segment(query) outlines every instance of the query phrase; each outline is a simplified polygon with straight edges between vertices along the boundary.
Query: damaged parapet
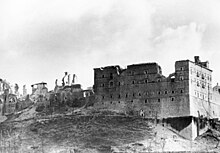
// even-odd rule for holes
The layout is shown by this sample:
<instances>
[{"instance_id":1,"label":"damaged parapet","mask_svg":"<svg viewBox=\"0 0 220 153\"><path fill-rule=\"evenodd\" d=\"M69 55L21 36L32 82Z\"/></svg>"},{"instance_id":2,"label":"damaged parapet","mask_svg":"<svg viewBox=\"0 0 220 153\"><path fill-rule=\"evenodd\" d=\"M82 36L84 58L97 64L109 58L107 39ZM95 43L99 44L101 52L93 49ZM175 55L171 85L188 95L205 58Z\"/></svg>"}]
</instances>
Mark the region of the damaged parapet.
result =
<instances>
[{"instance_id":1,"label":"damaged parapet","mask_svg":"<svg viewBox=\"0 0 220 153\"><path fill-rule=\"evenodd\" d=\"M123 70L119 65L114 65L116 66L109 66L98 68L94 68L94 70L100 70L98 71L109 70L110 71L114 69L115 73L119 75Z\"/></svg>"},{"instance_id":2,"label":"damaged parapet","mask_svg":"<svg viewBox=\"0 0 220 153\"><path fill-rule=\"evenodd\" d=\"M202 66L202 67L209 68L209 62L208 61L202 62L200 60L199 56L194 56L195 63Z\"/></svg>"}]
</instances>

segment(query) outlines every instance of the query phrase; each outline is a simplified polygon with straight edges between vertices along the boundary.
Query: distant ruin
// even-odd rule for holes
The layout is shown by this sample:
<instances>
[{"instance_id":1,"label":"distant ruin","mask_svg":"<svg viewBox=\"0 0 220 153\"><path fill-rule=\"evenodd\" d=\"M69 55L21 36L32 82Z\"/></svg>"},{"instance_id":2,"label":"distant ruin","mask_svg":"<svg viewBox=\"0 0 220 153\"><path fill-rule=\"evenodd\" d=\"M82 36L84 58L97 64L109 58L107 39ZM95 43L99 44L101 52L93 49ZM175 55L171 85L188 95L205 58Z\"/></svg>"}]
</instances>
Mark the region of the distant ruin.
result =
<instances>
[{"instance_id":1,"label":"distant ruin","mask_svg":"<svg viewBox=\"0 0 220 153\"><path fill-rule=\"evenodd\" d=\"M19 95L18 88L19 88L17 84L15 84L15 91L13 92L9 83L5 81L1 80L0 81L0 116L2 116L14 114L32 105L34 105L38 108L39 107L41 111L45 111L53 109L56 107L57 108L69 106L70 107L76 107L84 105L92 100L94 104L94 93L92 88L89 88L85 90L82 89L80 84L77 84L75 80L76 79L76 75L75 74L71 75L66 72L65 71L65 75L62 79L62 85L58 85L58 79L56 79L55 84L54 90L48 91L47 84L46 82L42 82L33 84L31 85L32 89L32 93L31 94L27 94L27 90L25 84L23 87L23 95L21 96ZM72 75L72 79L71 81L71 77Z\"/></svg>"}]
</instances>

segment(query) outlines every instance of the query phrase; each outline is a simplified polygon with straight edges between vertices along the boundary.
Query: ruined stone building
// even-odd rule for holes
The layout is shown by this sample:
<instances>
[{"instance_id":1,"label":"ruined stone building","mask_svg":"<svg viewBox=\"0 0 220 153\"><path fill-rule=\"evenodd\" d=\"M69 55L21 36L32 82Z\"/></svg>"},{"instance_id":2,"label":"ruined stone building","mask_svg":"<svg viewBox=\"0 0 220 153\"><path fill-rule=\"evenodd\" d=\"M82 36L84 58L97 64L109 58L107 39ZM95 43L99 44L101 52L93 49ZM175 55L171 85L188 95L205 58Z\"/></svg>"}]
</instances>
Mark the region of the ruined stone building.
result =
<instances>
[{"instance_id":1,"label":"ruined stone building","mask_svg":"<svg viewBox=\"0 0 220 153\"><path fill-rule=\"evenodd\" d=\"M69 101L73 101L75 99L79 99L83 97L83 89L82 89L80 84L73 84L71 85L67 85L65 86L54 90L57 96L61 96L60 97L61 100L59 101L65 101L63 102Z\"/></svg>"},{"instance_id":2,"label":"ruined stone building","mask_svg":"<svg viewBox=\"0 0 220 153\"><path fill-rule=\"evenodd\" d=\"M0 115L8 115L14 113L16 110L17 99L16 95L10 93L9 90L10 89L6 89L3 94L0 95Z\"/></svg>"},{"instance_id":3,"label":"ruined stone building","mask_svg":"<svg viewBox=\"0 0 220 153\"><path fill-rule=\"evenodd\" d=\"M32 89L31 100L32 98L34 102L41 102L46 100L47 98L48 88L46 87L47 85L47 83L43 82L39 83L38 83L31 85Z\"/></svg>"},{"instance_id":4,"label":"ruined stone building","mask_svg":"<svg viewBox=\"0 0 220 153\"><path fill-rule=\"evenodd\" d=\"M133 114L140 114L147 118L155 118L164 120L179 132L183 136L187 138L192 139L199 135L204 127L198 125L198 121L201 122L200 117L207 119L220 117L220 101L216 99L220 99L220 88L214 90L218 90L218 92L213 92L212 83L212 71L209 67L208 62L201 62L198 56L195 56L195 61L186 60L176 61L175 64L175 72L166 77L162 73L161 67L156 63L148 63L128 65L126 69L123 69L118 66L110 66L94 69L94 90L97 102L96 102L95 107L102 109L109 109L121 112ZM214 93L215 98L213 98L213 93Z\"/></svg>"},{"instance_id":5,"label":"ruined stone building","mask_svg":"<svg viewBox=\"0 0 220 153\"><path fill-rule=\"evenodd\" d=\"M16 109L17 99L16 95L14 94L13 93L9 82L5 81L7 80L0 79L0 115L7 115L15 112Z\"/></svg>"}]
</instances>

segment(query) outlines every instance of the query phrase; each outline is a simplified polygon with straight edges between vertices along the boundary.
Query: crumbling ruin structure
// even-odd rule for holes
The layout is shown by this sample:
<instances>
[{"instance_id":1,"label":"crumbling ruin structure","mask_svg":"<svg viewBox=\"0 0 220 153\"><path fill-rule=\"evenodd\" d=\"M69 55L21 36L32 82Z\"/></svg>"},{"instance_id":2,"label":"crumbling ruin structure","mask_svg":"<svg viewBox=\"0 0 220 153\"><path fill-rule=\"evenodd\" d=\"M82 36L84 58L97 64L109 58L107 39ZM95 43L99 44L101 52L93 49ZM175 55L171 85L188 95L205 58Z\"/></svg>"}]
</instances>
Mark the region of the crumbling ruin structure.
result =
<instances>
[{"instance_id":1,"label":"crumbling ruin structure","mask_svg":"<svg viewBox=\"0 0 220 153\"><path fill-rule=\"evenodd\" d=\"M26 85L23 85L23 95L24 97L27 96L27 92Z\"/></svg>"},{"instance_id":2,"label":"crumbling ruin structure","mask_svg":"<svg viewBox=\"0 0 220 153\"><path fill-rule=\"evenodd\" d=\"M10 93L9 90L10 89L6 89L4 93L4 94L1 95L2 99L3 97L2 113L1 115L6 115L14 113L16 111L17 99L16 95Z\"/></svg>"},{"instance_id":3,"label":"crumbling ruin structure","mask_svg":"<svg viewBox=\"0 0 220 153\"><path fill-rule=\"evenodd\" d=\"M62 85L58 85L58 79L56 79L55 83L55 87L53 91L50 94L49 100L51 101L51 105L65 105L74 106L78 103L80 103L84 104L85 102L85 96L84 98L85 93L88 93L87 89L85 92L81 87L81 84L77 84L75 80L76 79L76 75L74 74L72 75L67 72L65 72L65 74L63 78L62 79Z\"/></svg>"},{"instance_id":4,"label":"crumbling ruin structure","mask_svg":"<svg viewBox=\"0 0 220 153\"><path fill-rule=\"evenodd\" d=\"M18 84L15 84L14 88L14 92L11 88L10 84L5 80L0 79L0 116L3 116L12 114L16 112L18 112L32 105L32 101L28 99L30 98L26 96L25 95L25 99L23 101L21 98L18 91L19 87Z\"/></svg>"},{"instance_id":5,"label":"crumbling ruin structure","mask_svg":"<svg viewBox=\"0 0 220 153\"><path fill-rule=\"evenodd\" d=\"M32 94L30 95L30 99L31 98L33 102L40 102L47 101L49 99L48 92L47 83L43 82L39 83L38 83L31 85L32 89Z\"/></svg>"},{"instance_id":6,"label":"crumbling ruin structure","mask_svg":"<svg viewBox=\"0 0 220 153\"><path fill-rule=\"evenodd\" d=\"M161 67L156 63L148 63L128 65L126 69L122 69L118 66L109 66L101 68L94 68L94 90L97 102L96 102L95 107L102 109L108 109L131 114L141 115L147 118L156 118L164 121L179 132L179 134L187 138L192 139L198 136L205 127L200 124L202 122L207 119L218 118L220 117L220 101L213 100L212 79L212 71L209 67L208 62L201 62L198 56L195 56L195 61L186 60L176 61L175 64L175 72L166 77L162 75ZM201 116L205 120L201 121Z\"/></svg>"},{"instance_id":7,"label":"crumbling ruin structure","mask_svg":"<svg viewBox=\"0 0 220 153\"><path fill-rule=\"evenodd\" d=\"M7 115L15 112L16 109L17 99L16 95L12 93L12 90L10 85L6 80L0 79L0 115Z\"/></svg>"}]
</instances>

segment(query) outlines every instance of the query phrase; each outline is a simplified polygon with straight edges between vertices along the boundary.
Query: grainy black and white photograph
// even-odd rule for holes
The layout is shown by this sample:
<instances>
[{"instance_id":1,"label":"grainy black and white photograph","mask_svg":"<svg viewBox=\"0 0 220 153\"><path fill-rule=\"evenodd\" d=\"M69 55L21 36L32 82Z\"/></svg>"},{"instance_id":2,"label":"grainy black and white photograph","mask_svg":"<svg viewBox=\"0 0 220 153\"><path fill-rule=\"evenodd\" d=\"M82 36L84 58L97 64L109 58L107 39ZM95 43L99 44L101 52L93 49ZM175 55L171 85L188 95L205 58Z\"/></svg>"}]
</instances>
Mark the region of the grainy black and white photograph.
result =
<instances>
[{"instance_id":1,"label":"grainy black and white photograph","mask_svg":"<svg viewBox=\"0 0 220 153\"><path fill-rule=\"evenodd\" d=\"M220 1L188 0L0 0L0 131L0 153L150 153L220 153L220 83L220 73L219 69L220 59Z\"/></svg>"}]
</instances>

